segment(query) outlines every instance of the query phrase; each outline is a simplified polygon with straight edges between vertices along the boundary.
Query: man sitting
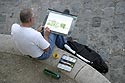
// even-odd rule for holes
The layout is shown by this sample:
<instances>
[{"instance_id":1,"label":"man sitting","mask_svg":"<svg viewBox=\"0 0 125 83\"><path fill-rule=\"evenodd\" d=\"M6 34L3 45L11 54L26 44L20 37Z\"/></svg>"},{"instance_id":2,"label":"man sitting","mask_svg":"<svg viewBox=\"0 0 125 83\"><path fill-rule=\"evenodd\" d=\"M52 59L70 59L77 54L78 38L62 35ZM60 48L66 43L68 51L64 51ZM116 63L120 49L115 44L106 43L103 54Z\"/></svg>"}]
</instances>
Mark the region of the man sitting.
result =
<instances>
[{"instance_id":1,"label":"man sitting","mask_svg":"<svg viewBox=\"0 0 125 83\"><path fill-rule=\"evenodd\" d=\"M63 36L51 33L51 31L48 27L44 28L44 33L42 36L40 32L41 32L42 28L40 28L37 30L33 29L32 27L34 24L34 15L32 11L32 9L25 9L21 10L20 14L20 18L21 24L16 24L18 23L13 24L11 30L11 34L14 41L18 50L24 55L28 55L34 58L40 59L41 60L46 59L51 55L55 45L60 48L63 49L64 47L65 41L63 37Z\"/></svg>"}]
</instances>

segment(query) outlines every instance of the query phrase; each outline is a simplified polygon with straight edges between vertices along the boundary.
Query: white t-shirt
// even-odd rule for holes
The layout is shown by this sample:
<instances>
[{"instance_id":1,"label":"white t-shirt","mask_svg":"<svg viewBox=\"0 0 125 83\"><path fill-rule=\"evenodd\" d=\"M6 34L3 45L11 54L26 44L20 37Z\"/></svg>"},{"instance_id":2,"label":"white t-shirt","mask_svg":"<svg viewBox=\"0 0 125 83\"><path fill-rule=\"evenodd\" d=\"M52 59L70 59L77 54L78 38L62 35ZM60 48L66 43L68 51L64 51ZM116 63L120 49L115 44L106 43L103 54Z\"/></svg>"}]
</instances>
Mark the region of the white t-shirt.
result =
<instances>
[{"instance_id":1,"label":"white t-shirt","mask_svg":"<svg viewBox=\"0 0 125 83\"><path fill-rule=\"evenodd\" d=\"M45 49L49 47L50 46L49 42L44 39L40 32L39 32L35 30L30 27L23 27L18 24L13 24L11 30L11 34L14 41L16 45L17 49L19 49L20 52L24 55L29 55L35 58L40 57L43 53L44 52L43 49Z\"/></svg>"}]
</instances>

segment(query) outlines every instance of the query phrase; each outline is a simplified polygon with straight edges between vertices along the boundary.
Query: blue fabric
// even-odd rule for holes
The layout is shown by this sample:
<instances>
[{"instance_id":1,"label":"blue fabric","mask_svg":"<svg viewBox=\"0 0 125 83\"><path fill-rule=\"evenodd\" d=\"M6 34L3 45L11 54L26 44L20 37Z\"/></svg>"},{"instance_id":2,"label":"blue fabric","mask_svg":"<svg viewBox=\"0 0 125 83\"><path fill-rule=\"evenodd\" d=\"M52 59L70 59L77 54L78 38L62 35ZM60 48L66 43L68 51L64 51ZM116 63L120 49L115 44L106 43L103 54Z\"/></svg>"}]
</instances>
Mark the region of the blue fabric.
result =
<instances>
[{"instance_id":1,"label":"blue fabric","mask_svg":"<svg viewBox=\"0 0 125 83\"><path fill-rule=\"evenodd\" d=\"M65 41L66 41L62 35L58 35L56 34L50 33L49 37L50 49L46 52L45 52L39 57L36 59L43 60L49 58L53 51L55 44L58 48L63 49L64 47Z\"/></svg>"}]
</instances>

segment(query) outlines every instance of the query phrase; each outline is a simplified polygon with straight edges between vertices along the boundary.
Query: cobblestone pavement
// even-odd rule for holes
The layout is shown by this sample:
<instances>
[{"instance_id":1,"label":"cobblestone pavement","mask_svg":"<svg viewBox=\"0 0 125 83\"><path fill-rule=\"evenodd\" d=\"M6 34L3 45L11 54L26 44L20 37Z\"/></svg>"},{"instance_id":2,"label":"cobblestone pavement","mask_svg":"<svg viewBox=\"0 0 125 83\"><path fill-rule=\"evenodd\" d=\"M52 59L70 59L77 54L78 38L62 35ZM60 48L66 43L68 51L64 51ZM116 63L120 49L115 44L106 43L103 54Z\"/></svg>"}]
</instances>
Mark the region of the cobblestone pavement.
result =
<instances>
[{"instance_id":1,"label":"cobblestone pavement","mask_svg":"<svg viewBox=\"0 0 125 83\"><path fill-rule=\"evenodd\" d=\"M109 71L105 76L113 83L124 83L125 81L125 33L125 0L1 0L0 5L0 33L6 34L10 34L10 29L12 24L16 22L19 23L19 12L22 8L29 7L33 8L35 13L36 18L36 22L34 26L35 27L39 26L43 21L46 15L46 12L48 8L57 9L55 10L63 11L64 9L68 9L72 12L71 13L78 16L78 21L77 19L76 27L74 27L71 34L69 35L76 39L82 44L88 45L91 48L98 52L103 58L107 63L109 67Z\"/></svg>"}]
</instances>

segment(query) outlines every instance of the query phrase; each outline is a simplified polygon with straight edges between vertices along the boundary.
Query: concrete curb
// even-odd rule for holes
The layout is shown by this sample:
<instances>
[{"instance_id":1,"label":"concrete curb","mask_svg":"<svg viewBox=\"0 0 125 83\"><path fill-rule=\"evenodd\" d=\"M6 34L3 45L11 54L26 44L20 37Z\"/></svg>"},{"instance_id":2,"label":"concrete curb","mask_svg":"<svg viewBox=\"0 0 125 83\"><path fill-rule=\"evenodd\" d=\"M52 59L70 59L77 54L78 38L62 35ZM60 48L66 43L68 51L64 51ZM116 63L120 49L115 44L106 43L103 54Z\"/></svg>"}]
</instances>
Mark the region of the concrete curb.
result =
<instances>
[{"instance_id":1,"label":"concrete curb","mask_svg":"<svg viewBox=\"0 0 125 83\"><path fill-rule=\"evenodd\" d=\"M109 83L111 82L107 79L100 73L90 66L79 59L77 59L77 61L74 67L71 72L67 72L59 69L60 71L67 75L71 78L75 79L78 83ZM15 44L14 44L13 40L12 40L10 35L0 34L0 40L1 38L0 45L0 52L2 52L18 55L22 55L16 48ZM55 48L54 51L58 52L60 56L59 59L55 59L51 56L49 59L41 61L41 62L45 63L54 67L56 67L62 55L65 54L72 56L74 56L62 50Z\"/></svg>"}]
</instances>

